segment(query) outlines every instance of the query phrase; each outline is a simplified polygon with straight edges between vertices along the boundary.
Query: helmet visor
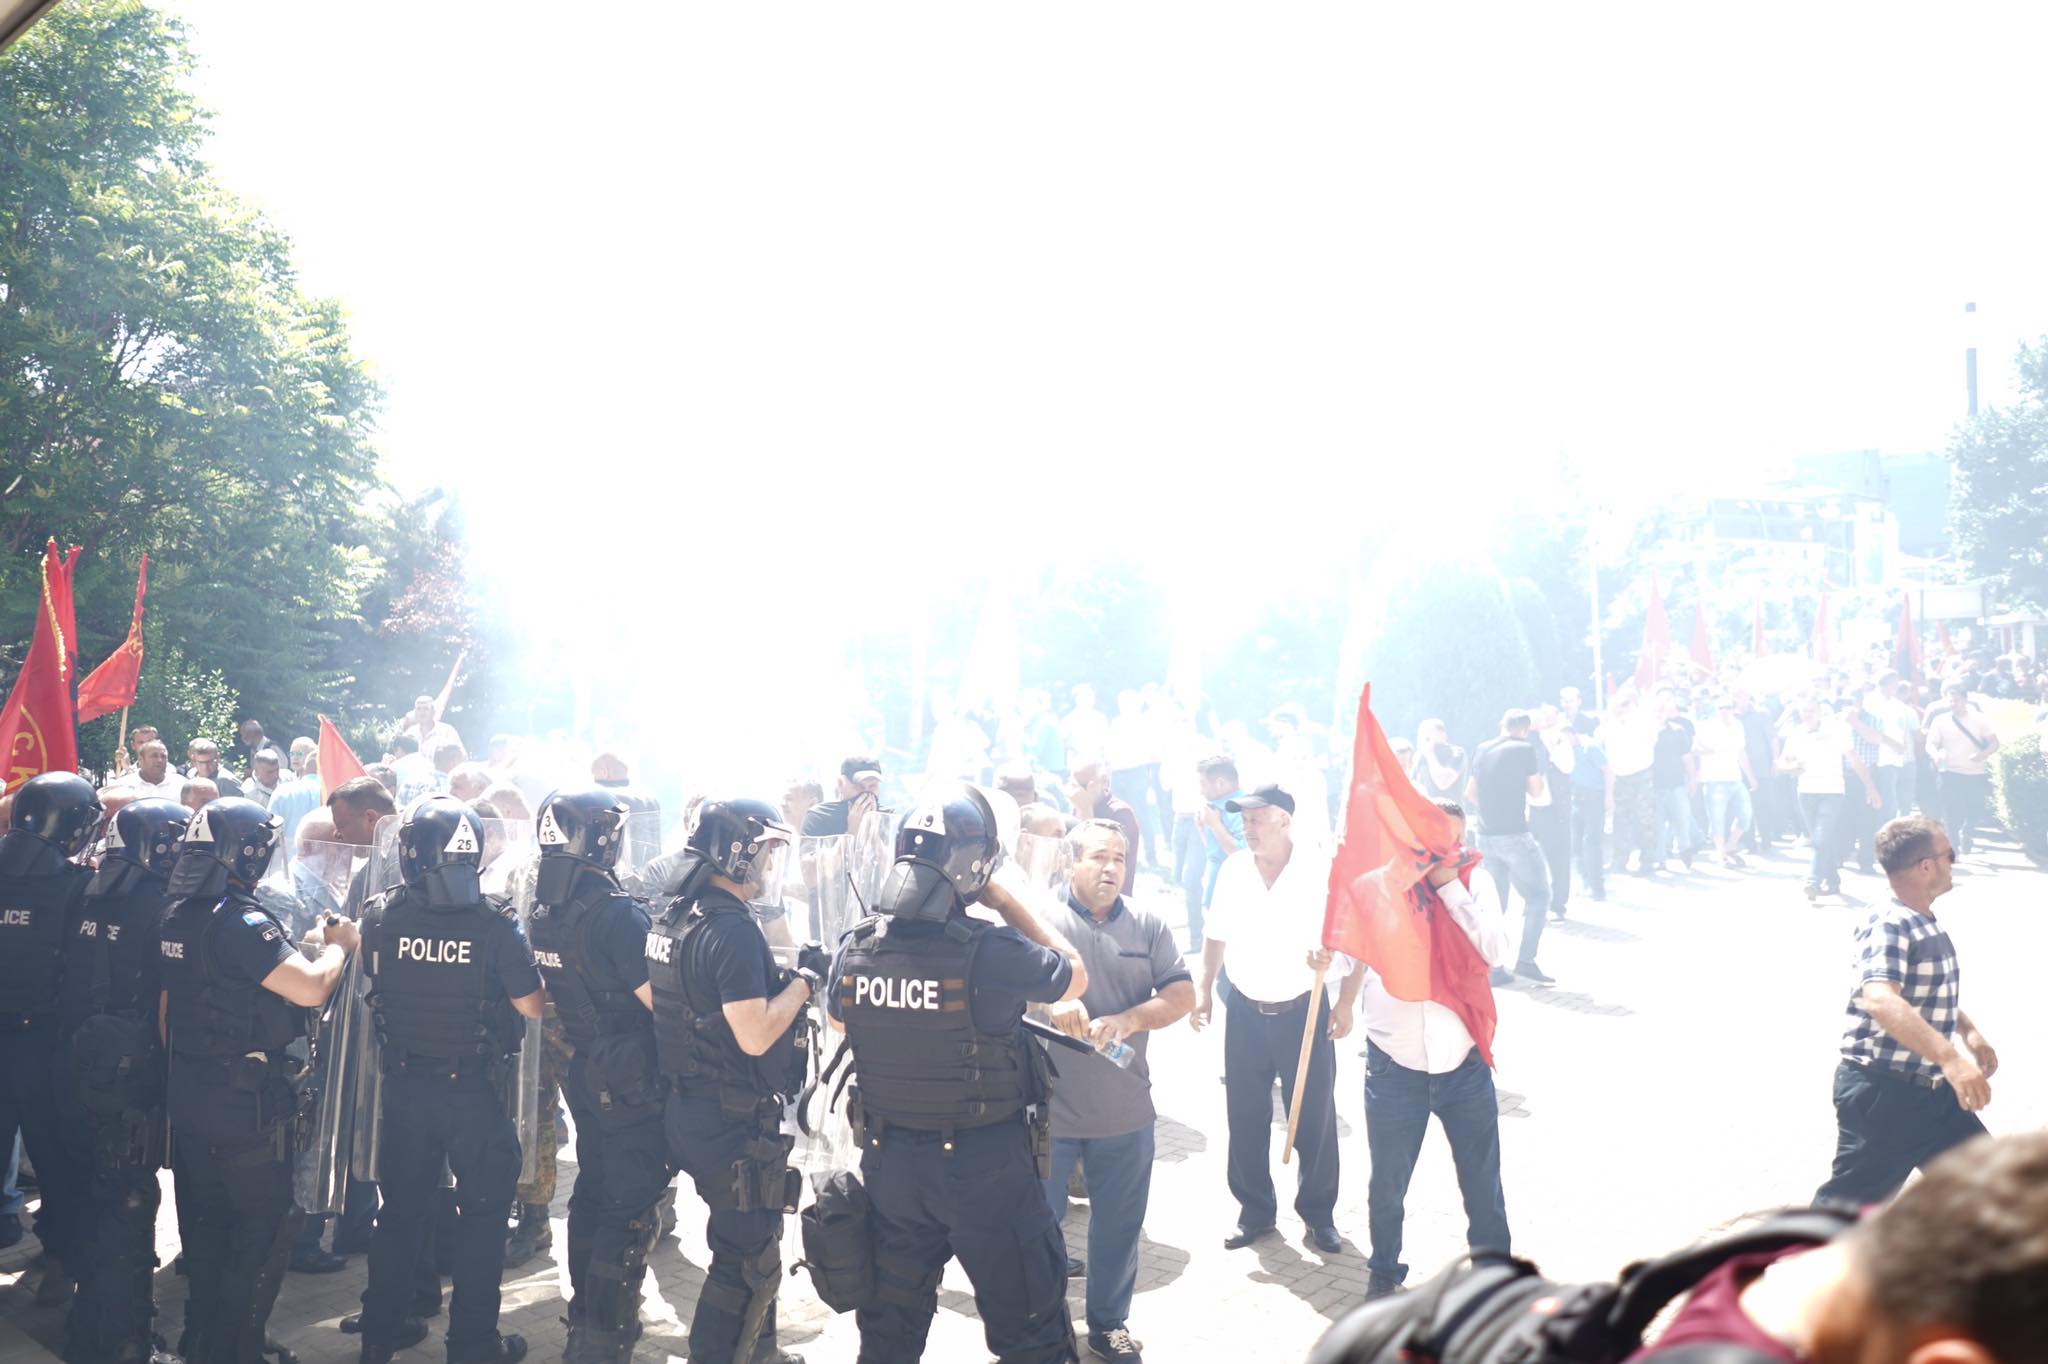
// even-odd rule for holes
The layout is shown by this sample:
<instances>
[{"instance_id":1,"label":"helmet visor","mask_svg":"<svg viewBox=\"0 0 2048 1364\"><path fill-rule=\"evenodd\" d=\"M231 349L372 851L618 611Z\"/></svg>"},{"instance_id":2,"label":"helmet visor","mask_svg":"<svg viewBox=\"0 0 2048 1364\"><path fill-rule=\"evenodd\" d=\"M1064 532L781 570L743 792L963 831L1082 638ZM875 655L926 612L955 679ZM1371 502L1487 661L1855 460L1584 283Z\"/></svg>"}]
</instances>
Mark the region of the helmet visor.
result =
<instances>
[{"instance_id":1,"label":"helmet visor","mask_svg":"<svg viewBox=\"0 0 2048 1364\"><path fill-rule=\"evenodd\" d=\"M760 909L781 909L784 902L786 878L793 873L794 865L791 860L789 842L777 837L768 840L748 863L744 897L750 905Z\"/></svg>"}]
</instances>

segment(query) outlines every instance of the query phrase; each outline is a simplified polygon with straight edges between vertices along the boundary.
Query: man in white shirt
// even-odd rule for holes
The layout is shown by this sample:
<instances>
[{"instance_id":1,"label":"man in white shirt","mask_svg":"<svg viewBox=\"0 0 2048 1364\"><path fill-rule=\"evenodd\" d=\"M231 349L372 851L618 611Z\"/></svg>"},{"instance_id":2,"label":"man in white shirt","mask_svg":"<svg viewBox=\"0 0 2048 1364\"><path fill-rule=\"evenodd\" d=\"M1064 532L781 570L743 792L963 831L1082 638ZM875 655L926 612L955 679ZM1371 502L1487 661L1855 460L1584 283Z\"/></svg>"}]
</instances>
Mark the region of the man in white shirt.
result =
<instances>
[{"instance_id":1,"label":"man in white shirt","mask_svg":"<svg viewBox=\"0 0 2048 1364\"><path fill-rule=\"evenodd\" d=\"M1511 1248L1501 1180L1498 1108L1492 1071L1460 1015L1442 1003L1395 998L1376 972L1365 971L1363 1003L1368 1042L1365 1111L1371 1166L1368 1198L1370 1233L1368 1299L1397 1292L1409 1269L1401 1260L1406 1193L1432 1114L1441 1122L1451 1150L1468 1221L1468 1244L1473 1251L1507 1254ZM1506 966L1510 947L1502 915L1481 907L1458 877L1455 863L1443 863L1425 875L1437 902L1430 910L1441 932L1454 923L1491 968ZM1461 840L1465 814L1455 803L1437 802L1454 817Z\"/></svg>"},{"instance_id":2,"label":"man in white shirt","mask_svg":"<svg viewBox=\"0 0 2048 1364\"><path fill-rule=\"evenodd\" d=\"M1818 698L1810 695L1801 699L1798 720L1785 731L1778 760L1779 770L1796 777L1797 796L1812 845L1812 865L1805 891L1809 899L1840 893L1841 832L1846 791L1845 764L1852 767L1864 786L1864 797L1874 810L1883 804L1871 772L1855 754L1853 739L1847 727L1827 712Z\"/></svg>"},{"instance_id":3,"label":"man in white shirt","mask_svg":"<svg viewBox=\"0 0 2048 1364\"><path fill-rule=\"evenodd\" d=\"M159 740L152 739L142 743L137 752L136 766L103 789L129 795L132 799L157 798L179 801L184 783L176 769L169 764L167 746Z\"/></svg>"},{"instance_id":4,"label":"man in white shirt","mask_svg":"<svg viewBox=\"0 0 2048 1364\"><path fill-rule=\"evenodd\" d=\"M1707 812L1707 828L1724 867L1745 867L1738 845L1752 823L1751 793L1757 784L1747 756L1747 739L1741 724L1716 696L1706 696L1698 702L1694 754Z\"/></svg>"},{"instance_id":5,"label":"man in white shirt","mask_svg":"<svg viewBox=\"0 0 2048 1364\"><path fill-rule=\"evenodd\" d=\"M422 695L418 697L408 718L400 727L400 733L410 733L419 744L419 752L430 755L435 753L440 745L451 742L462 743L461 737L453 726L440 719L435 697Z\"/></svg>"},{"instance_id":6,"label":"man in white shirt","mask_svg":"<svg viewBox=\"0 0 2048 1364\"><path fill-rule=\"evenodd\" d=\"M1332 1223L1340 1180L1335 1099L1335 1042L1350 1033L1361 978L1346 959L1321 947L1331 857L1327 850L1293 840L1294 796L1272 784L1226 803L1226 811L1243 815L1246 845L1223 861L1206 921L1202 981L1191 1023L1198 1031L1211 1020L1218 974L1227 962L1230 972L1225 1039L1229 1189L1241 1207L1237 1228L1223 1240L1226 1250L1248 1245L1276 1231L1277 1197L1271 1171L1272 1087L1276 1076L1291 1110L1301 1044L1312 1006L1317 1016L1295 1147L1300 1167L1294 1208L1305 1224L1307 1243L1326 1254L1340 1253L1343 1244ZM1315 972L1323 968L1341 984L1335 1009L1329 1006L1328 986L1311 1002Z\"/></svg>"},{"instance_id":7,"label":"man in white shirt","mask_svg":"<svg viewBox=\"0 0 2048 1364\"><path fill-rule=\"evenodd\" d=\"M1878 739L1875 775L1883 804L1877 813L1877 822L1881 823L1906 814L1911 796L1911 767L1917 760L1916 742L1918 718L1914 711L1897 698L1899 677L1895 672L1885 672L1864 699L1863 709L1876 725Z\"/></svg>"}]
</instances>

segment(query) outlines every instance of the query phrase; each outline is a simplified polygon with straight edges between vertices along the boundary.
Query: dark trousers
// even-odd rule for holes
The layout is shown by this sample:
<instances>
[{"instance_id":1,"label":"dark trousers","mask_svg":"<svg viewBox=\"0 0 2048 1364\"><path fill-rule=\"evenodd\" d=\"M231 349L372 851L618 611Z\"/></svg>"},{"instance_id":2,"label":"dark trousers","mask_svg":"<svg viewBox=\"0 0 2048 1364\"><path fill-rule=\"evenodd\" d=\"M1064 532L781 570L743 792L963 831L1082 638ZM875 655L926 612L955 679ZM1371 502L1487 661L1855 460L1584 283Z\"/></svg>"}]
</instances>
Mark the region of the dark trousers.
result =
<instances>
[{"instance_id":1,"label":"dark trousers","mask_svg":"<svg viewBox=\"0 0 2048 1364\"><path fill-rule=\"evenodd\" d=\"M1089 1204L1086 1309L1088 1330L1101 1333L1126 1326L1137 1277L1142 1229L1149 1201L1149 1190L1155 1151L1155 1129L1149 1124L1134 1133L1104 1138L1055 1138L1053 1145L1051 1176L1045 1181L1047 1201L1057 1218L1066 1204L1068 1183L1077 1164L1081 1166Z\"/></svg>"},{"instance_id":2,"label":"dark trousers","mask_svg":"<svg viewBox=\"0 0 2048 1364\"><path fill-rule=\"evenodd\" d=\"M857 1312L860 1339L859 1364L911 1364L922 1359L945 1263L956 1256L972 1285L988 1348L1001 1364L1067 1364L1077 1353L1065 1296L1066 1243L1048 1205L1023 1121L1008 1121L956 1132L953 1151L944 1152L941 1135L890 1127L863 1153L861 1171L869 1199L877 1285L876 1298Z\"/></svg>"},{"instance_id":3,"label":"dark trousers","mask_svg":"<svg viewBox=\"0 0 2048 1364\"><path fill-rule=\"evenodd\" d=\"M189 1364L257 1364L261 1360L267 1322L277 1296L299 1217L293 1203L292 1162L276 1136L261 1136L239 1145L214 1145L174 1132L172 1136L174 1177L181 1246L187 1272L188 1294L184 1327L176 1352Z\"/></svg>"},{"instance_id":4,"label":"dark trousers","mask_svg":"<svg viewBox=\"0 0 2048 1364\"><path fill-rule=\"evenodd\" d=\"M1272 1087L1276 1075L1280 1081L1284 1107L1292 1107L1299 1053L1310 1001L1302 1000L1271 1014L1236 989L1228 997L1225 1025L1225 1076L1228 1135L1228 1186L1240 1206L1240 1225L1257 1228L1275 1224L1278 1198L1271 1171ZM1295 1148L1299 1174L1294 1209L1309 1227L1331 1227L1339 1186L1339 1151L1334 1100L1335 1048L1327 1033L1327 994L1316 1002L1317 1016Z\"/></svg>"},{"instance_id":5,"label":"dark trousers","mask_svg":"<svg viewBox=\"0 0 2048 1364\"><path fill-rule=\"evenodd\" d=\"M746 1157L748 1145L763 1129L756 1118L728 1116L715 1095L672 1095L665 1106L665 1129L670 1157L691 1179L710 1211L706 1236L712 1259L690 1328L690 1358L693 1364L733 1364L744 1320L756 1292L773 1297L781 1281L780 1242L785 1218L777 1207L739 1212L734 1206L735 1165ZM754 1349L776 1339L775 1308L771 1300ZM771 1134L778 1130L778 1123L770 1119L766 1131Z\"/></svg>"},{"instance_id":6,"label":"dark trousers","mask_svg":"<svg viewBox=\"0 0 2048 1364\"><path fill-rule=\"evenodd\" d=\"M1578 871L1596 897L1605 894L1605 798L1603 789L1574 787L1571 793L1571 844Z\"/></svg>"},{"instance_id":7,"label":"dark trousers","mask_svg":"<svg viewBox=\"0 0 2048 1364\"><path fill-rule=\"evenodd\" d=\"M1613 868L1617 871L1624 870L1632 853L1639 855L1639 867L1647 872L1660 857L1656 847L1657 811L1651 772L1644 771L1614 778Z\"/></svg>"},{"instance_id":8,"label":"dark trousers","mask_svg":"<svg viewBox=\"0 0 2048 1364\"><path fill-rule=\"evenodd\" d=\"M1824 886L1838 885L1838 871L1841 859L1839 847L1844 795L1800 793L1799 802L1811 843L1811 860L1809 883Z\"/></svg>"},{"instance_id":9,"label":"dark trousers","mask_svg":"<svg viewBox=\"0 0 2048 1364\"><path fill-rule=\"evenodd\" d=\"M659 1232L658 1206L673 1176L658 1101L629 1108L615 1099L609 1111L602 1106L582 1065L586 1055L579 1052L564 1090L574 1119L578 1171L568 1207L568 1266L572 1289L570 1320L601 1332L626 1331L636 1323L647 1256Z\"/></svg>"},{"instance_id":10,"label":"dark trousers","mask_svg":"<svg viewBox=\"0 0 2048 1364\"><path fill-rule=\"evenodd\" d=\"M1531 833L1495 835L1479 834L1479 851L1499 894L1504 915L1509 907L1511 886L1524 900L1524 923L1518 953L1519 964L1534 965L1552 898L1547 858Z\"/></svg>"},{"instance_id":11,"label":"dark trousers","mask_svg":"<svg viewBox=\"0 0 2048 1364\"><path fill-rule=\"evenodd\" d=\"M64 1357L69 1364L145 1364L152 1356L153 1276L157 1265L155 1223L160 1201L158 1174L162 1145L162 1111L137 1114L133 1120L89 1116L74 1108L79 1149L91 1162L82 1214L84 1248L71 1270L79 1284L67 1321Z\"/></svg>"},{"instance_id":12,"label":"dark trousers","mask_svg":"<svg viewBox=\"0 0 2048 1364\"><path fill-rule=\"evenodd\" d=\"M41 1182L42 1200L35 1228L48 1253L75 1274L74 1263L83 1251L82 1207L86 1168L75 1141L67 1139L57 1099L57 1063L63 1044L53 1024L0 1033L0 1133L10 1137L18 1128L25 1149Z\"/></svg>"},{"instance_id":13,"label":"dark trousers","mask_svg":"<svg viewBox=\"0 0 2048 1364\"><path fill-rule=\"evenodd\" d=\"M1174 880L1182 891L1189 929L1188 951L1198 951L1203 943L1204 904L1208 863L1206 850L1200 830L1191 816L1176 815L1173 834Z\"/></svg>"},{"instance_id":14,"label":"dark trousers","mask_svg":"<svg viewBox=\"0 0 2048 1364\"><path fill-rule=\"evenodd\" d=\"M395 1343L415 1294L437 1206L444 1164L454 1174L457 1215L451 1254L451 1292L447 1341L450 1360L495 1358L508 1213L521 1159L515 1126L487 1075L478 1068L454 1076L393 1066L384 1077L380 1187L383 1198L371 1244L363 1316L363 1342L380 1346Z\"/></svg>"},{"instance_id":15,"label":"dark trousers","mask_svg":"<svg viewBox=\"0 0 2048 1364\"><path fill-rule=\"evenodd\" d=\"M1902 1075L1845 1061L1838 1064L1832 1089L1838 1124L1838 1145L1830 1177L1816 1194L1816 1201L1829 1200L1861 1205L1885 1202L1900 1189L1910 1174L1960 1143L1987 1132L1979 1118L1961 1108L1952 1089L1946 1083L1931 1087Z\"/></svg>"},{"instance_id":16,"label":"dark trousers","mask_svg":"<svg viewBox=\"0 0 2048 1364\"><path fill-rule=\"evenodd\" d=\"M1438 1075L1401 1066L1377 1046L1368 1044L1364 1091L1366 1125L1371 1168L1368 1198L1371 1246L1368 1269L1376 1277L1400 1283L1409 1269L1401 1260L1406 1195L1432 1113L1440 1120L1450 1146L1468 1222L1468 1246L1474 1251L1508 1253L1511 1248L1501 1179L1498 1107L1492 1072L1474 1048L1458 1068Z\"/></svg>"},{"instance_id":17,"label":"dark trousers","mask_svg":"<svg viewBox=\"0 0 2048 1364\"><path fill-rule=\"evenodd\" d=\"M1531 814L1530 830L1544 856L1549 874L1550 899L1549 906L1551 914L1562 916L1566 913L1571 884L1574 813L1561 790L1553 793L1553 806Z\"/></svg>"},{"instance_id":18,"label":"dark trousers","mask_svg":"<svg viewBox=\"0 0 2048 1364\"><path fill-rule=\"evenodd\" d=\"M1989 775L1967 775L1945 771L1939 778L1943 821L1957 850L1966 853L1974 851L1976 825L1982 820L1990 790ZM42 1163L30 1151L40 1170Z\"/></svg>"}]
</instances>

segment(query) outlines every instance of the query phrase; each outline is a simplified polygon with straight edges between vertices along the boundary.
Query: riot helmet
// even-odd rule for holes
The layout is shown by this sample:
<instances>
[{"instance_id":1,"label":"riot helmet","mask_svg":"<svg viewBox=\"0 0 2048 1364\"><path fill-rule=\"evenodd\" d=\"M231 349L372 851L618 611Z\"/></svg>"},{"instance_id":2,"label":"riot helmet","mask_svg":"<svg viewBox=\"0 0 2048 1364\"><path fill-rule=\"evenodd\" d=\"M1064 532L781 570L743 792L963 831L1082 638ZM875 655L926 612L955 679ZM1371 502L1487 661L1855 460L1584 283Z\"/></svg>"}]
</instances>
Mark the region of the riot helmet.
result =
<instances>
[{"instance_id":1,"label":"riot helmet","mask_svg":"<svg viewBox=\"0 0 2048 1364\"><path fill-rule=\"evenodd\" d=\"M89 782L72 772L45 772L29 779L15 794L9 831L0 842L0 874L47 875L57 870L62 862L78 857L98 831L104 811L97 793Z\"/></svg>"},{"instance_id":2,"label":"riot helmet","mask_svg":"<svg viewBox=\"0 0 2048 1364\"><path fill-rule=\"evenodd\" d=\"M744 887L747 902L767 906L780 904L784 863L795 836L774 804L755 799L744 798L724 801L706 801L700 808L685 847L723 878Z\"/></svg>"},{"instance_id":3,"label":"riot helmet","mask_svg":"<svg viewBox=\"0 0 2048 1364\"><path fill-rule=\"evenodd\" d=\"M581 871L586 868L609 876L620 858L630 808L616 794L603 788L556 791L543 802L536 816L536 840L541 850L536 898L540 903L559 904L568 898Z\"/></svg>"},{"instance_id":4,"label":"riot helmet","mask_svg":"<svg viewBox=\"0 0 2048 1364\"><path fill-rule=\"evenodd\" d=\"M151 878L161 883L170 874L180 854L180 844L191 820L191 812L177 802L162 798L148 798L127 803L109 821L106 849L87 894L97 897L123 894Z\"/></svg>"},{"instance_id":5,"label":"riot helmet","mask_svg":"<svg viewBox=\"0 0 2048 1364\"><path fill-rule=\"evenodd\" d=\"M170 892L178 898L219 896L231 886L249 892L262 880L281 847L283 820L254 801L237 797L224 797L207 803L194 815L186 829L170 879Z\"/></svg>"},{"instance_id":6,"label":"riot helmet","mask_svg":"<svg viewBox=\"0 0 2048 1364\"><path fill-rule=\"evenodd\" d=\"M878 912L904 918L943 922L980 894L1003 859L996 818L987 798L973 785L953 783L932 790L907 812L896 835L896 860L884 882L876 906Z\"/></svg>"},{"instance_id":7,"label":"riot helmet","mask_svg":"<svg viewBox=\"0 0 2048 1364\"><path fill-rule=\"evenodd\" d=\"M399 833L401 871L406 885L423 893L430 907L457 908L476 904L481 898L480 877L484 831L483 819L468 805L450 795L436 794L417 800L405 814Z\"/></svg>"}]
</instances>

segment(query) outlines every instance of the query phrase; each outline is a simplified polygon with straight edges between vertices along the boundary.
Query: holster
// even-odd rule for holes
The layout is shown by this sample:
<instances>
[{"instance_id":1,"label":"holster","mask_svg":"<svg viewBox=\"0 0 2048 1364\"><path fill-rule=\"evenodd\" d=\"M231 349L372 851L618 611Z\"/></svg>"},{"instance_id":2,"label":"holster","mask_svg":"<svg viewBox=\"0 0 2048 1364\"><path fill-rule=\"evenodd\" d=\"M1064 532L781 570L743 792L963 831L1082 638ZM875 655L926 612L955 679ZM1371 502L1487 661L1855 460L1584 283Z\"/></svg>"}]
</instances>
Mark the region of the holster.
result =
<instances>
[{"instance_id":1,"label":"holster","mask_svg":"<svg viewBox=\"0 0 2048 1364\"><path fill-rule=\"evenodd\" d=\"M1028 1127L1032 1154L1040 1180L1050 1179L1052 1169L1052 1139L1049 1103L1041 1102L1029 1110Z\"/></svg>"},{"instance_id":2,"label":"holster","mask_svg":"<svg viewBox=\"0 0 2048 1364\"><path fill-rule=\"evenodd\" d=\"M744 1155L732 1165L732 1210L743 1213L770 1210L786 1215L797 1212L801 1191L801 1175L787 1163L794 1144L793 1136L772 1133L751 1139Z\"/></svg>"}]
</instances>

